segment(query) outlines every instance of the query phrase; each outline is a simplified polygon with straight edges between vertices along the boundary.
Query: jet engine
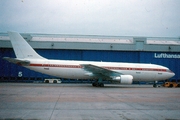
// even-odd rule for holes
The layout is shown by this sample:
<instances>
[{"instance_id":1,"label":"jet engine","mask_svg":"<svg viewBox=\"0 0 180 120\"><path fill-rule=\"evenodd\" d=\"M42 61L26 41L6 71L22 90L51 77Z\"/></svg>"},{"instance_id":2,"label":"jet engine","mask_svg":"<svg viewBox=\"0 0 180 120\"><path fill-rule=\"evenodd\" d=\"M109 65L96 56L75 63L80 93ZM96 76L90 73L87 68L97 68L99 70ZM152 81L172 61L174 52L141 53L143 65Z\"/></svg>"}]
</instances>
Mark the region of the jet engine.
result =
<instances>
[{"instance_id":1,"label":"jet engine","mask_svg":"<svg viewBox=\"0 0 180 120\"><path fill-rule=\"evenodd\" d=\"M121 75L117 77L112 78L114 79L113 80L119 83L124 84L132 84L133 80L133 76L131 75Z\"/></svg>"}]
</instances>

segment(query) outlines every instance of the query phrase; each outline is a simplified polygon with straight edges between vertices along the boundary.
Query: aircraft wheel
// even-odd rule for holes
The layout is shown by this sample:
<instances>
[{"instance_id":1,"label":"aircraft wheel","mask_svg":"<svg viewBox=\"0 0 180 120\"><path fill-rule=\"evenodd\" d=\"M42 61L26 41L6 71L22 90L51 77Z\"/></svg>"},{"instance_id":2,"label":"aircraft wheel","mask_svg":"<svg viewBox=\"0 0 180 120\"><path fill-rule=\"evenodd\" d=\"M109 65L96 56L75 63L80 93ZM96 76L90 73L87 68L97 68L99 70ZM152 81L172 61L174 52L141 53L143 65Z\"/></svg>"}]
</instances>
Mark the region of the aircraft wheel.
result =
<instances>
[{"instance_id":1,"label":"aircraft wheel","mask_svg":"<svg viewBox=\"0 0 180 120\"><path fill-rule=\"evenodd\" d=\"M157 81L154 81L153 87L156 88L157 88Z\"/></svg>"},{"instance_id":2,"label":"aircraft wheel","mask_svg":"<svg viewBox=\"0 0 180 120\"><path fill-rule=\"evenodd\" d=\"M45 80L45 83L49 83L49 80Z\"/></svg>"},{"instance_id":3,"label":"aircraft wheel","mask_svg":"<svg viewBox=\"0 0 180 120\"><path fill-rule=\"evenodd\" d=\"M105 84L101 83L101 87L104 87L104 85Z\"/></svg>"},{"instance_id":4,"label":"aircraft wheel","mask_svg":"<svg viewBox=\"0 0 180 120\"><path fill-rule=\"evenodd\" d=\"M96 82L95 82L91 84L93 85L91 86L98 87L98 83Z\"/></svg>"},{"instance_id":5,"label":"aircraft wheel","mask_svg":"<svg viewBox=\"0 0 180 120\"><path fill-rule=\"evenodd\" d=\"M171 84L170 83L169 88L172 88L173 86L173 84Z\"/></svg>"},{"instance_id":6,"label":"aircraft wheel","mask_svg":"<svg viewBox=\"0 0 180 120\"><path fill-rule=\"evenodd\" d=\"M91 84L93 85L91 86L98 87L104 87L104 85L105 84L96 82Z\"/></svg>"},{"instance_id":7,"label":"aircraft wheel","mask_svg":"<svg viewBox=\"0 0 180 120\"><path fill-rule=\"evenodd\" d=\"M153 84L153 87L156 88L158 86L155 84Z\"/></svg>"},{"instance_id":8,"label":"aircraft wheel","mask_svg":"<svg viewBox=\"0 0 180 120\"><path fill-rule=\"evenodd\" d=\"M100 87L104 87L104 84L103 83L99 83L98 86Z\"/></svg>"}]
</instances>

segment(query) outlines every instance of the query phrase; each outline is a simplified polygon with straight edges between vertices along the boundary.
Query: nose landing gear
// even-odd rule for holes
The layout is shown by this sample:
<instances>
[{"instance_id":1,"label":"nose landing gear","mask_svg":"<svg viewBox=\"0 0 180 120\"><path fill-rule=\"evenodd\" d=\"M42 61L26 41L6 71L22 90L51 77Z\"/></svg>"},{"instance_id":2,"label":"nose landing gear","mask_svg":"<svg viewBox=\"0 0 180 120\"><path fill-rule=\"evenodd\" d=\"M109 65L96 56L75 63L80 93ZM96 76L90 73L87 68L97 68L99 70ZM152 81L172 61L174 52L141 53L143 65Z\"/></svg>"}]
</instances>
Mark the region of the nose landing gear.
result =
<instances>
[{"instance_id":1,"label":"nose landing gear","mask_svg":"<svg viewBox=\"0 0 180 120\"><path fill-rule=\"evenodd\" d=\"M157 81L154 81L153 87L155 88L159 87L157 85Z\"/></svg>"}]
</instances>

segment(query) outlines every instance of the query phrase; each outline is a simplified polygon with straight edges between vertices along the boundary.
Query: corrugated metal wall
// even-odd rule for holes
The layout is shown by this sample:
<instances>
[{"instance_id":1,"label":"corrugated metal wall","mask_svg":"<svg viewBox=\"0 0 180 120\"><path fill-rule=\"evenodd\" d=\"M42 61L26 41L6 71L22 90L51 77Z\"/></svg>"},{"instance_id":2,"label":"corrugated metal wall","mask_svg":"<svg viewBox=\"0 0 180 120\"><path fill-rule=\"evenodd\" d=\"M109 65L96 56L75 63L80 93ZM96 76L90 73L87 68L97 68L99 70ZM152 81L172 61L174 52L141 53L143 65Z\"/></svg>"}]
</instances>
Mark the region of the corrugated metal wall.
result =
<instances>
[{"instance_id":1,"label":"corrugated metal wall","mask_svg":"<svg viewBox=\"0 0 180 120\"><path fill-rule=\"evenodd\" d=\"M162 65L167 67L171 69L177 75L172 78L172 79L176 80L180 80L180 59L176 58L155 58L154 56L154 52L133 51L127 51L129 52L123 51L112 51L82 50L64 50L42 49L40 50L36 50L39 54L49 59L71 60L75 60L96 61L102 61L119 62L123 62L144 63L149 63ZM43 81L45 77L46 78L52 78L52 76L50 76L35 72L27 69L20 66L15 65L6 61L2 59L0 59L0 63L1 67L0 72L0 77L1 81L5 81L26 82L31 82L35 80L38 80ZM15 57L14 53L12 49L5 48L1 48L0 51L0 57ZM170 53L173 54L179 54L177 53ZM160 52L156 52L157 54L159 53L160 55Z\"/></svg>"}]
</instances>

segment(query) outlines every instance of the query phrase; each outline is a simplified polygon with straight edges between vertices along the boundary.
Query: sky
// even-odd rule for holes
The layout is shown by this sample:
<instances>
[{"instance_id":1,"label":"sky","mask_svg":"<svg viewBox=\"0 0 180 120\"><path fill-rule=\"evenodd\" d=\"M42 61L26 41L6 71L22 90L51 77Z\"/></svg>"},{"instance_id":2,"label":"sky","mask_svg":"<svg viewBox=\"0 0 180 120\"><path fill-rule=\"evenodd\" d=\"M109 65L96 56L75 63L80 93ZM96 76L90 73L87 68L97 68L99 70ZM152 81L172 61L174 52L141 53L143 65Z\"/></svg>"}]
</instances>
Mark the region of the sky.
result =
<instances>
[{"instance_id":1,"label":"sky","mask_svg":"<svg viewBox=\"0 0 180 120\"><path fill-rule=\"evenodd\" d=\"M33 33L62 34L95 35L120 36L135 36L158 37L180 37L180 0L0 0L0 32L15 31L22 33Z\"/></svg>"}]
</instances>

